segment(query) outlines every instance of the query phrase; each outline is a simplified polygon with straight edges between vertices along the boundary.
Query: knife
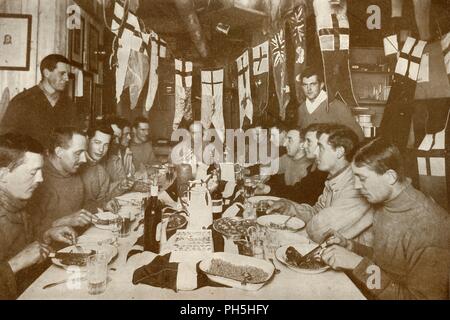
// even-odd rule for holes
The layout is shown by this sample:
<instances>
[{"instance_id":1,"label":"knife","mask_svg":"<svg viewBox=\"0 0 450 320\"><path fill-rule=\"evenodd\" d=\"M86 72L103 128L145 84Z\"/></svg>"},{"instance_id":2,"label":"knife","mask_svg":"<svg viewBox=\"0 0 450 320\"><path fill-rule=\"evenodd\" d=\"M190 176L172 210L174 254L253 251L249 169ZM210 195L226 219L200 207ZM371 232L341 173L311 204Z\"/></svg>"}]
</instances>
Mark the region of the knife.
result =
<instances>
[{"instance_id":1,"label":"knife","mask_svg":"<svg viewBox=\"0 0 450 320\"><path fill-rule=\"evenodd\" d=\"M91 255L95 253L95 251L92 251L88 253L80 253L66 252L62 252L50 253L48 257L51 258L62 259L60 260L67 259L86 259Z\"/></svg>"},{"instance_id":2,"label":"knife","mask_svg":"<svg viewBox=\"0 0 450 320\"><path fill-rule=\"evenodd\" d=\"M305 261L310 258L312 257L319 251L326 248L327 247L327 243L326 243L329 238L331 238L332 235L331 235L327 237L326 237L323 242L322 242L307 253L304 256L303 254L302 260Z\"/></svg>"}]
</instances>

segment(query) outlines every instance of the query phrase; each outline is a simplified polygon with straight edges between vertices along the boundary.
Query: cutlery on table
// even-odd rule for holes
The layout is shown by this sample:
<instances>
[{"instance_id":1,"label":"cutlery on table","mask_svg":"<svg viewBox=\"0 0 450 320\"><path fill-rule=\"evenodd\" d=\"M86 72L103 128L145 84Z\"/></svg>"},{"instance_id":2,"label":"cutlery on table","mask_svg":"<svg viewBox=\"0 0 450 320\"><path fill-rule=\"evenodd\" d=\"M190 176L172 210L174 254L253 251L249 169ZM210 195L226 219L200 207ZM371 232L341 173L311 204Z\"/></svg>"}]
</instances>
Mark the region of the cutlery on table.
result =
<instances>
[{"instance_id":1,"label":"cutlery on table","mask_svg":"<svg viewBox=\"0 0 450 320\"><path fill-rule=\"evenodd\" d=\"M274 270L275 274L279 274L281 271L281 270L277 268L273 260L273 258L269 258L269 259L273 265L275 269Z\"/></svg>"}]
</instances>

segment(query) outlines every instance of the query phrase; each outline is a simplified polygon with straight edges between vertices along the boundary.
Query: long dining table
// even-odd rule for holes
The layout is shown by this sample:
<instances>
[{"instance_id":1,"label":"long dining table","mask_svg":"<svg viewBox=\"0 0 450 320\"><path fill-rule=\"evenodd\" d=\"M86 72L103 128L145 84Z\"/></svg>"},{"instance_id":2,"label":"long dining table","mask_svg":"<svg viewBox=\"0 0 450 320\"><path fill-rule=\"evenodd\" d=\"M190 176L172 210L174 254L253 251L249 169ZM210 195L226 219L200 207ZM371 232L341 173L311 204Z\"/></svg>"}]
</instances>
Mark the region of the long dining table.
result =
<instances>
[{"instance_id":1,"label":"long dining table","mask_svg":"<svg viewBox=\"0 0 450 320\"><path fill-rule=\"evenodd\" d=\"M136 229L139 218L132 223L130 236L123 238L118 238L115 244L118 250L118 254L109 265L107 288L103 293L96 295L88 294L87 281L79 281L77 286L72 285L68 282L44 289L46 285L68 279L71 275L65 269L53 264L34 281L20 296L20 300L46 299L79 300L93 300L97 299L116 300L121 299L178 300L312 300L334 300L338 299L353 300L367 299L345 273L332 270L317 274L304 274L292 270L274 258L275 265L281 272L273 276L263 287L256 291L247 291L235 288L206 286L190 291L179 291L142 284L133 285L132 280L134 271L138 268L151 262L156 255L151 252L144 252L133 256L127 260L127 255L143 231L143 227ZM85 238L92 239L93 243L97 240L113 238L112 231L91 226L84 234ZM293 242L298 235L299 241L306 238L306 232L302 230L291 236Z\"/></svg>"}]
</instances>

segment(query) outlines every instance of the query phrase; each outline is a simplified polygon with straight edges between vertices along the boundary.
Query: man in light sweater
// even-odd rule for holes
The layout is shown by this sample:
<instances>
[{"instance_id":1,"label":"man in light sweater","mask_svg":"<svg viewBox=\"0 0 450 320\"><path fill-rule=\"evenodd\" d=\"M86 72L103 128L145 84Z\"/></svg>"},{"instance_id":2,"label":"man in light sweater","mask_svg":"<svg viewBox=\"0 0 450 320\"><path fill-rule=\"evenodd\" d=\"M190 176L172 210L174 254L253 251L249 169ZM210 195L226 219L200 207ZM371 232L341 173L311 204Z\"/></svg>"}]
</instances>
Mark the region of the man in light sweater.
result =
<instances>
[{"instance_id":1,"label":"man in light sweater","mask_svg":"<svg viewBox=\"0 0 450 320\"><path fill-rule=\"evenodd\" d=\"M302 75L302 84L306 99L300 106L298 109L298 125L302 130L314 123L334 123L348 126L350 128L357 134L360 141L364 140L364 135L360 126L356 121L352 113L351 109L342 102L334 97L328 97L327 93L324 90L324 83L322 74L319 71L309 67L305 69Z\"/></svg>"},{"instance_id":2,"label":"man in light sweater","mask_svg":"<svg viewBox=\"0 0 450 320\"><path fill-rule=\"evenodd\" d=\"M130 149L133 155L133 163L136 170L141 172L145 170L145 166L148 165L157 164L158 162L153 150L152 144L149 138L149 124L147 119L143 117L137 117L133 123L132 134L132 140L130 144Z\"/></svg>"},{"instance_id":3,"label":"man in light sweater","mask_svg":"<svg viewBox=\"0 0 450 320\"><path fill-rule=\"evenodd\" d=\"M322 259L334 269L350 270L352 278L371 298L384 299L449 299L450 245L450 219L448 213L431 199L413 187L410 180L405 178L401 155L396 146L381 139L377 139L362 147L355 155L352 166L355 176L355 184L367 200L377 208L374 215L373 230L373 246L367 247L357 242L348 240L337 232L326 242L329 246L321 254Z\"/></svg>"},{"instance_id":4,"label":"man in light sweater","mask_svg":"<svg viewBox=\"0 0 450 320\"><path fill-rule=\"evenodd\" d=\"M354 176L350 164L358 143L358 139L355 133L346 126L329 124L321 128L321 133L315 153L318 169L329 173L328 178L325 182L325 187L322 194L315 205L301 204L285 199L275 202L267 212L277 212L298 217L307 223L306 229L310 238L320 244L325 238L329 229L338 230L349 238L357 238L367 244L371 244L371 228L373 216L373 210L367 201L354 186Z\"/></svg>"}]
</instances>

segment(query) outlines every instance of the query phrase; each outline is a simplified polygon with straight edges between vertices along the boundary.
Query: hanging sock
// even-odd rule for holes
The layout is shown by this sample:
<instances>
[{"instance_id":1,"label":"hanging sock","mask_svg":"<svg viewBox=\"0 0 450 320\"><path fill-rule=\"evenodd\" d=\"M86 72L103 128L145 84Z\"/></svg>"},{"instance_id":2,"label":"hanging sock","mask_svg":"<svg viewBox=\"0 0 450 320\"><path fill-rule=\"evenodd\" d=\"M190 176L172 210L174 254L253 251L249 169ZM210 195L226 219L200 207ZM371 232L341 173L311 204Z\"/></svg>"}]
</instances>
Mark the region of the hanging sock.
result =
<instances>
[{"instance_id":1,"label":"hanging sock","mask_svg":"<svg viewBox=\"0 0 450 320\"><path fill-rule=\"evenodd\" d=\"M252 48L253 54L253 76L252 80L254 85L254 89L252 92L252 98L254 110L253 109L253 114L257 119L261 119L261 118L267 111L269 92L269 45L268 41L266 41Z\"/></svg>"},{"instance_id":2,"label":"hanging sock","mask_svg":"<svg viewBox=\"0 0 450 320\"><path fill-rule=\"evenodd\" d=\"M247 118L251 125L253 121L253 102L251 96L250 71L249 73L249 59L248 52L247 50L236 60L238 72L238 91L239 95L240 115L240 128L242 128L244 124L244 119Z\"/></svg>"},{"instance_id":3,"label":"hanging sock","mask_svg":"<svg viewBox=\"0 0 450 320\"><path fill-rule=\"evenodd\" d=\"M449 31L441 40L441 45L443 53L445 66L446 66L446 70L448 77L450 83L450 33Z\"/></svg>"},{"instance_id":4,"label":"hanging sock","mask_svg":"<svg viewBox=\"0 0 450 320\"><path fill-rule=\"evenodd\" d=\"M148 72L148 45L150 35L141 31L138 18L133 14L116 2L114 10L114 16L112 20L111 28L118 40L116 79L116 100L119 101L124 89L130 87L130 91L131 109L135 107L143 86L147 78Z\"/></svg>"},{"instance_id":5,"label":"hanging sock","mask_svg":"<svg viewBox=\"0 0 450 320\"><path fill-rule=\"evenodd\" d=\"M295 51L294 73L295 83L295 90L297 101L301 104L305 99L304 92L303 92L301 75L305 68L306 54L306 8L303 3L295 8L289 17L288 22L290 26L291 35L290 36L293 40Z\"/></svg>"},{"instance_id":6,"label":"hanging sock","mask_svg":"<svg viewBox=\"0 0 450 320\"><path fill-rule=\"evenodd\" d=\"M151 42L150 67L149 77L149 81L147 97L145 104L146 111L150 111L153 105L155 96L158 88L159 80L158 72L159 62L159 58L166 58L166 50L167 44L152 30L150 36Z\"/></svg>"},{"instance_id":7,"label":"hanging sock","mask_svg":"<svg viewBox=\"0 0 450 320\"><path fill-rule=\"evenodd\" d=\"M353 91L349 61L349 24L347 16L347 6L346 1L341 1L339 5L333 5L327 0L314 0L314 10L316 18L317 31L321 48L324 71L325 84L329 99L332 101L338 94L347 106L356 106L357 104Z\"/></svg>"},{"instance_id":8,"label":"hanging sock","mask_svg":"<svg viewBox=\"0 0 450 320\"><path fill-rule=\"evenodd\" d=\"M202 70L201 73L202 89L201 112L201 121L204 129L209 129L213 125L221 140L224 141L225 133L225 127L223 115L223 85L224 73L223 69L217 69L215 70Z\"/></svg>"},{"instance_id":9,"label":"hanging sock","mask_svg":"<svg viewBox=\"0 0 450 320\"><path fill-rule=\"evenodd\" d=\"M175 112L173 124L173 130L177 130L183 118L188 121L192 120L192 105L191 98L192 78L193 66L192 62L175 59Z\"/></svg>"},{"instance_id":10,"label":"hanging sock","mask_svg":"<svg viewBox=\"0 0 450 320\"><path fill-rule=\"evenodd\" d=\"M270 46L271 44L272 62L274 75L275 87L279 104L279 112L280 118L284 121L286 113L286 109L290 99L290 88L288 84L288 77L286 65L286 56L285 35L284 30L282 27L274 36L271 40Z\"/></svg>"}]
</instances>

